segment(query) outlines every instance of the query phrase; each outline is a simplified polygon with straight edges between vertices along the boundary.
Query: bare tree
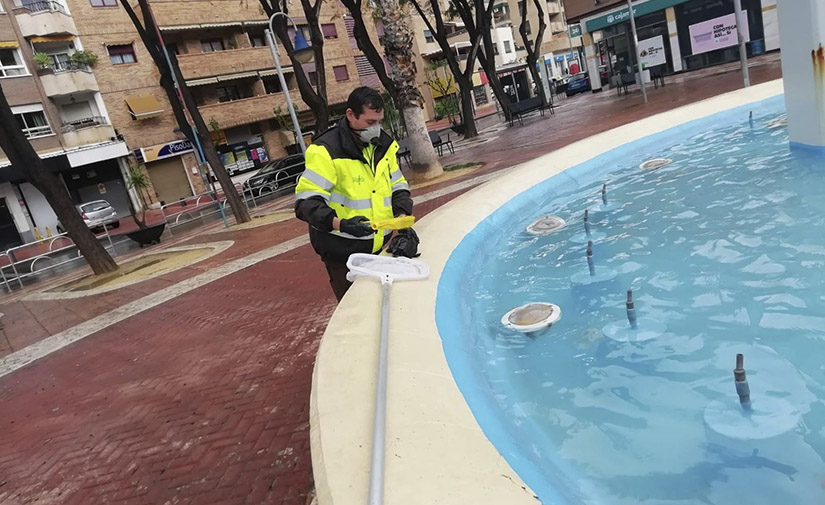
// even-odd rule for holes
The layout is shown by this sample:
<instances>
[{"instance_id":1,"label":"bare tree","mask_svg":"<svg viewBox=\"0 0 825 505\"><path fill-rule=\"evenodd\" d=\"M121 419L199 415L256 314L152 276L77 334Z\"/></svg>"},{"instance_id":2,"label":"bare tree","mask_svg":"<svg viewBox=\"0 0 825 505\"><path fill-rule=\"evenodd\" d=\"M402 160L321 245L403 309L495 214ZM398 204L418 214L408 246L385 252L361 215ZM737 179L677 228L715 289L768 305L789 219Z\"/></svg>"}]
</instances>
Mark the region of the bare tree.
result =
<instances>
[{"instance_id":1,"label":"bare tree","mask_svg":"<svg viewBox=\"0 0 825 505\"><path fill-rule=\"evenodd\" d=\"M364 16L362 0L341 0L341 3L346 7L354 22L353 31L353 36L355 39L358 47L363 53L375 71L380 81L386 90L395 101L398 93L395 84L387 72L382 54L374 44L364 19ZM367 8L372 11L370 7Z\"/></svg>"},{"instance_id":2,"label":"bare tree","mask_svg":"<svg viewBox=\"0 0 825 505\"><path fill-rule=\"evenodd\" d=\"M68 193L56 175L50 173L20 128L3 91L0 86L0 147L8 157L13 167L27 180L42 193L71 238L85 258L95 274L102 274L116 271L119 267L87 226L78 212Z\"/></svg>"},{"instance_id":3,"label":"bare tree","mask_svg":"<svg viewBox=\"0 0 825 505\"><path fill-rule=\"evenodd\" d=\"M525 46L527 54L527 63L534 81L536 85L543 104L547 104L547 98L539 70L537 64L544 33L546 28L546 24L544 18L544 11L541 4L542 0L532 0L537 10L539 25L534 41L529 38L528 29L529 24L527 18L529 5L528 0L523 0L521 12L521 19L519 31Z\"/></svg>"},{"instance_id":4,"label":"bare tree","mask_svg":"<svg viewBox=\"0 0 825 505\"><path fill-rule=\"evenodd\" d=\"M127 0L119 0L134 25L143 43L153 60L160 74L160 84L166 93L180 129L194 145L201 144L207 161L220 184L237 222L247 222L251 219L242 198L238 194L216 150L208 129L193 97L180 71L176 57L173 52L167 52L173 69L169 68L153 17L147 0L137 0L142 16L142 21ZM188 121L182 103L186 105L197 131L197 139ZM176 88L172 72L174 72L178 84Z\"/></svg>"},{"instance_id":5,"label":"bare tree","mask_svg":"<svg viewBox=\"0 0 825 505\"><path fill-rule=\"evenodd\" d=\"M464 125L464 138L471 138L478 135L474 115L473 74L475 70L475 62L482 38L480 37L471 38L471 44L464 70L461 69L459 57L451 48L446 30L445 19L439 0L416 0L410 0L438 44L447 63L458 85L461 105L461 114ZM485 10L484 0L474 0L476 11ZM487 0L491 11L495 0Z\"/></svg>"},{"instance_id":6,"label":"bare tree","mask_svg":"<svg viewBox=\"0 0 825 505\"><path fill-rule=\"evenodd\" d=\"M435 103L436 118L447 116L450 123L453 125L457 124L456 116L461 120L461 112L454 96L456 90L455 81L445 60L438 60L431 63L425 70L425 81L432 92L443 98L439 101ZM438 72L443 69L443 76Z\"/></svg>"},{"instance_id":7,"label":"bare tree","mask_svg":"<svg viewBox=\"0 0 825 505\"><path fill-rule=\"evenodd\" d=\"M322 0L299 0L310 32L310 41L314 56L316 83L315 88L310 81L302 63L297 60L293 53L293 43L289 36L289 29L291 25L284 16L277 16L273 23L274 32L284 47L291 61L301 98L309 106L314 118L316 132L322 132L328 127L330 114L327 96L327 85L325 72L324 45L325 40L320 25L320 12L322 5ZM289 15L289 0L258 0L268 17L279 12Z\"/></svg>"},{"instance_id":8,"label":"bare tree","mask_svg":"<svg viewBox=\"0 0 825 505\"><path fill-rule=\"evenodd\" d=\"M504 90L496 71L495 52L492 36L493 22L493 1L485 8L479 8L479 4L483 5L484 0L451 0L451 7L463 22L471 41L481 37L482 43L482 50L477 53L478 60L486 75L493 92L506 118L510 120L510 98Z\"/></svg>"},{"instance_id":9,"label":"bare tree","mask_svg":"<svg viewBox=\"0 0 825 505\"><path fill-rule=\"evenodd\" d=\"M426 178L433 178L443 173L443 168L439 162L429 137L422 110L422 97L418 89L416 78L416 71L412 49L414 40L414 36L409 25L409 10L402 5L402 0L377 0L385 31L384 39L385 51L391 70L391 77L396 89L398 105L404 118L407 131L407 138L412 160L411 167L414 174Z\"/></svg>"}]
</instances>

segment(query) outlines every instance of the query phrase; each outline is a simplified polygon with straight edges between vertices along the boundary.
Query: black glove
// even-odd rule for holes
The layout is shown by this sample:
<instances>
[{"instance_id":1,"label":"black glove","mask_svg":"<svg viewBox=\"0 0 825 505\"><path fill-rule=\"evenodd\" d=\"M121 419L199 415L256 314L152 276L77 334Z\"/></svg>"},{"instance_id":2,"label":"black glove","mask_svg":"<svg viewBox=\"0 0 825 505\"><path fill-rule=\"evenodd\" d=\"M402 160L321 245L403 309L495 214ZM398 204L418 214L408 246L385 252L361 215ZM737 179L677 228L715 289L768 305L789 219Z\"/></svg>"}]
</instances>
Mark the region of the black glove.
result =
<instances>
[{"instance_id":1,"label":"black glove","mask_svg":"<svg viewBox=\"0 0 825 505\"><path fill-rule=\"evenodd\" d=\"M399 231L397 235L391 239L387 251L395 257L401 256L409 258L414 258L419 256L418 250L418 246L420 242L419 238L416 233L412 228L408 228Z\"/></svg>"},{"instance_id":2,"label":"black glove","mask_svg":"<svg viewBox=\"0 0 825 505\"><path fill-rule=\"evenodd\" d=\"M363 237L374 234L375 232L369 225L369 220L363 216L356 216L351 218L341 220L339 226L340 231L356 237Z\"/></svg>"}]
</instances>

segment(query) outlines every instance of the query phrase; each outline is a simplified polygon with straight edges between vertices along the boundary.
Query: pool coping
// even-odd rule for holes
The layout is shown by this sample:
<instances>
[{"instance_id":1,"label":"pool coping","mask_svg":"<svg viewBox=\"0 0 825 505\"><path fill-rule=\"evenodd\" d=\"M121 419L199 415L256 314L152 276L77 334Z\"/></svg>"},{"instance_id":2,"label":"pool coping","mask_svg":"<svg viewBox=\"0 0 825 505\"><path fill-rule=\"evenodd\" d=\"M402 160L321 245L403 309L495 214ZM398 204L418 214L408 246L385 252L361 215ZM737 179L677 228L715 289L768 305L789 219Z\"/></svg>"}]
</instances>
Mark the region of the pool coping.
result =
<instances>
[{"instance_id":1,"label":"pool coping","mask_svg":"<svg viewBox=\"0 0 825 505\"><path fill-rule=\"evenodd\" d=\"M391 296L388 403L385 479L385 504L535 504L539 501L485 436L458 387L449 368L435 320L435 305L441 273L456 246L481 222L507 202L534 185L579 164L625 144L710 115L783 94L782 80L776 80L681 107L584 139L516 167L432 212L415 226L422 243L422 259L430 265L431 274L428 280L395 283ZM314 477L319 505L363 504L367 502L381 299L380 283L364 278L355 283L330 320L319 349L314 370L310 408L310 436Z\"/></svg>"}]
</instances>

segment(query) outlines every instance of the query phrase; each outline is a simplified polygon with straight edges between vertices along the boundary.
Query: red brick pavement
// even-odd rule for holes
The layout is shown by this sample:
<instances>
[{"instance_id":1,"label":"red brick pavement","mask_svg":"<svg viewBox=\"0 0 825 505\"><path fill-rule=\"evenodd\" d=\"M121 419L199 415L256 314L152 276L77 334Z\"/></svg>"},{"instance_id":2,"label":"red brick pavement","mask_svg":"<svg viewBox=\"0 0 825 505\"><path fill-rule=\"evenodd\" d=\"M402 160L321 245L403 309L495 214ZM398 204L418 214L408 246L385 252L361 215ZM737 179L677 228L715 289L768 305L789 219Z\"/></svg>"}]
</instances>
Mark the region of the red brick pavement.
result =
<instances>
[{"instance_id":1,"label":"red brick pavement","mask_svg":"<svg viewBox=\"0 0 825 505\"><path fill-rule=\"evenodd\" d=\"M307 245L223 278L125 320L0 379L0 503L5 504L254 504L303 505L312 485L308 436L308 404L312 366L319 339L335 305L320 263ZM678 84L650 93L653 103L643 108L632 95L622 102L605 93L568 100L554 119L537 119L499 134L501 141L462 151L445 161L482 160L487 164L476 175L520 162L564 144L647 115L705 97L736 86L736 73ZM221 258L86 301L52 302L53 306L18 301L1 306L9 319L22 322L25 318L11 317L11 309L48 314L36 319L49 334L97 313L149 293L228 260ZM195 242L231 238L238 241L227 257L239 257L303 233L302 225L293 221L245 231L198 237ZM752 69L756 82L778 76L777 64ZM422 216L456 195L447 195L417 206L416 214ZM426 188L427 193L463 179Z\"/></svg>"}]
</instances>

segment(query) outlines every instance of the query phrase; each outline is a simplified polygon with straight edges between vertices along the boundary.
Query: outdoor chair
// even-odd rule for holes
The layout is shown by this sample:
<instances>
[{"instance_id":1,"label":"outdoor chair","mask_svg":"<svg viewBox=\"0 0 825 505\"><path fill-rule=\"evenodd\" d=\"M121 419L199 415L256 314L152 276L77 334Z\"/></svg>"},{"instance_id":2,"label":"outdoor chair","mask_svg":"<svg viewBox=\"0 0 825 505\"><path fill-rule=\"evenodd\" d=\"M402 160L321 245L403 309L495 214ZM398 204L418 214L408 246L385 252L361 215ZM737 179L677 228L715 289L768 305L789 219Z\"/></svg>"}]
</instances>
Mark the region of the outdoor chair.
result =
<instances>
[{"instance_id":1,"label":"outdoor chair","mask_svg":"<svg viewBox=\"0 0 825 505\"><path fill-rule=\"evenodd\" d=\"M651 80L653 81L655 88L658 88L659 84L663 87L665 86L664 75L665 69L665 65L659 65L649 69Z\"/></svg>"},{"instance_id":2,"label":"outdoor chair","mask_svg":"<svg viewBox=\"0 0 825 505\"><path fill-rule=\"evenodd\" d=\"M402 139L397 141L399 148L397 152L397 157L405 161L406 161L408 167L411 167L411 156L409 147L407 139Z\"/></svg>"},{"instance_id":3,"label":"outdoor chair","mask_svg":"<svg viewBox=\"0 0 825 505\"><path fill-rule=\"evenodd\" d=\"M451 154L454 154L454 149L453 144L450 138L450 134L448 132L446 141L442 139L438 133L434 131L430 131L429 136L433 146L437 149L439 156L443 156L443 148L446 146L449 150Z\"/></svg>"}]
</instances>

